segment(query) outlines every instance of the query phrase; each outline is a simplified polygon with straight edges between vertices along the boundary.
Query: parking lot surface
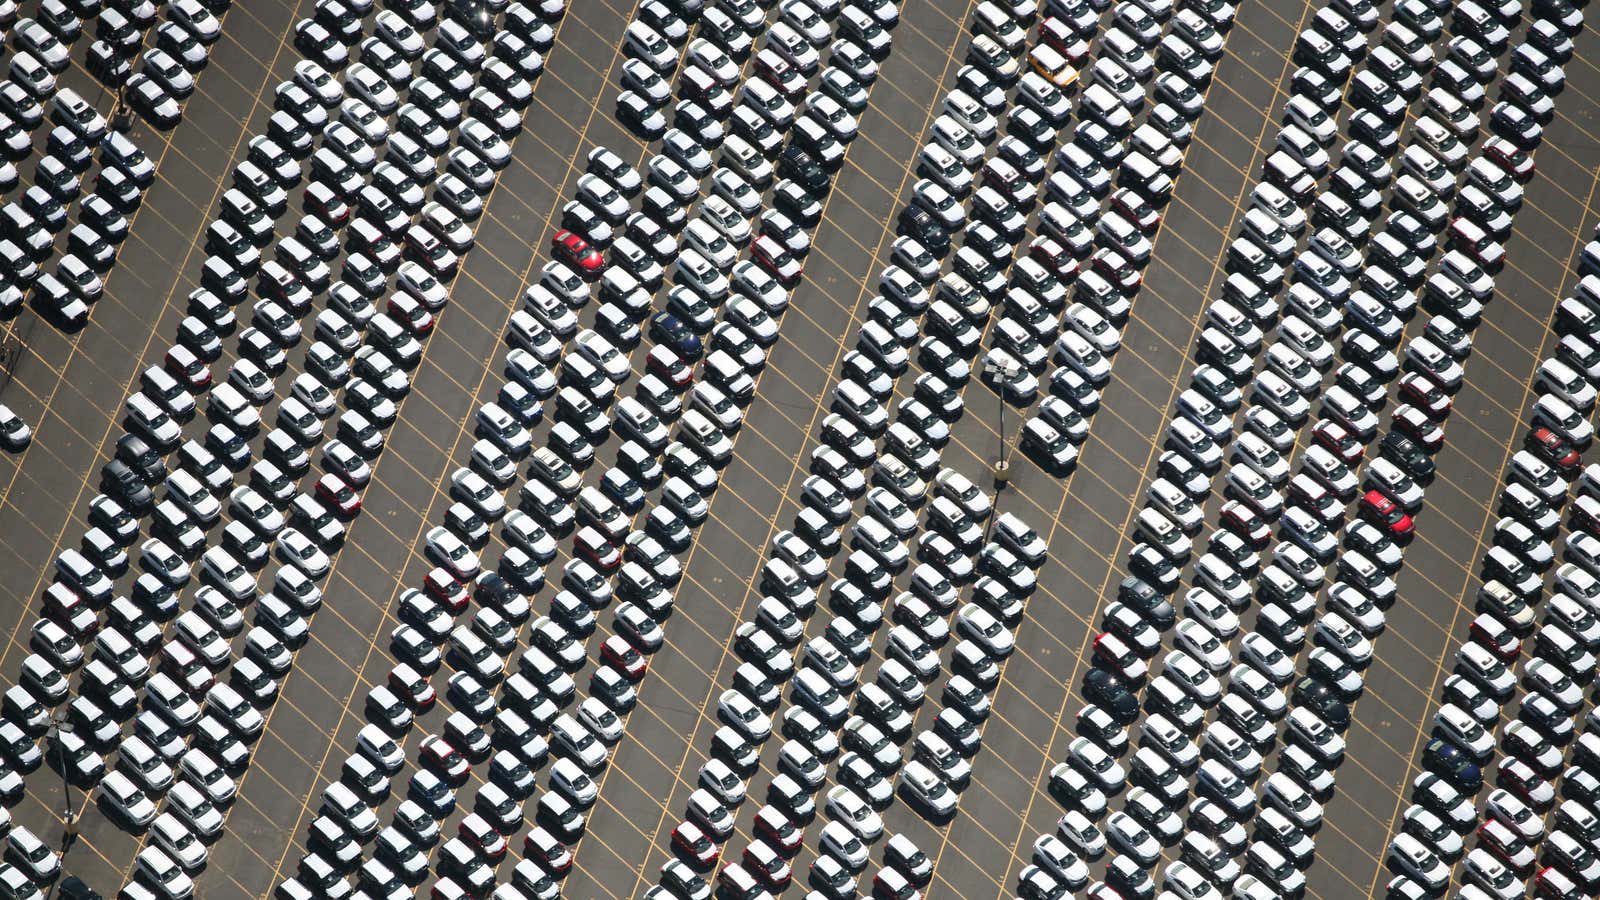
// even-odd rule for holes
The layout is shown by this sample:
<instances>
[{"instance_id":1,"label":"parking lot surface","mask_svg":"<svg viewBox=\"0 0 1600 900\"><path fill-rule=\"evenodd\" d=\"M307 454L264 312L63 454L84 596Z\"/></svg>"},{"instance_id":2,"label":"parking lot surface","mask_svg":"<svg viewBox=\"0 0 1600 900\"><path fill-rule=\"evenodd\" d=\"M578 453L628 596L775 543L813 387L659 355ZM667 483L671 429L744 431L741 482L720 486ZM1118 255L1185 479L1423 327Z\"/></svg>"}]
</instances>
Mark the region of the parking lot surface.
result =
<instances>
[{"instance_id":1,"label":"parking lot surface","mask_svg":"<svg viewBox=\"0 0 1600 900\"><path fill-rule=\"evenodd\" d=\"M1069 473L1047 472L1019 445L1027 411L1000 399L975 372L938 463L993 491L996 507L1036 528L1048 551L997 686L957 815L937 821L898 799L882 811L886 832L906 834L934 864L925 897L1006 898L1064 809L1047 787L1052 767L1067 758L1105 609L1116 597L1175 402L1188 385L1205 313L1229 275L1227 253L1272 151L1296 67L1289 50L1323 3L1241 0L1187 149L1090 430ZM508 323L540 271L591 150L604 145L638 169L661 147L618 121L613 100L628 52L621 37L641 5L619 0L578 0L560 18L507 165L487 192L475 236L423 352L322 589L325 599L251 746L225 826L194 881L196 897L267 897L297 873L325 786L337 781L369 715L368 692L389 677L401 598L434 568L424 540L455 501L449 482L477 442L475 409L500 397ZM773 538L793 525L834 391L892 254L898 211L912 201L919 151L966 58L977 0L905 0L868 106L813 226L803 279L795 287L695 539L683 553L673 612L603 773L563 896L639 898L677 854L671 840L719 726L718 702L743 660L733 635L763 600L762 572ZM1305 894L1325 899L1382 896L1391 876L1383 848L1399 829L1432 715L1474 612L1479 558L1492 541L1501 474L1522 442L1538 364L1553 352L1555 306L1573 292L1600 216L1600 69L1588 29L1577 43L1507 247L1508 257L1473 343L1432 484L1349 729ZM161 366L208 254L205 237L234 166L273 114L273 91L302 58L291 29L313 11L313 0L233 3L176 128L160 131L138 118L130 133L157 168L86 327L66 331L30 306L0 325L0 400L34 428L30 447L0 457L0 620L11 627L0 660L0 689L16 683L58 552L78 545L101 472L123 430L123 403L147 366ZM46 767L32 772L10 818L62 853L62 868L109 898L138 877L134 860L152 841ZM755 839L755 813L778 766L779 737L763 746L723 860ZM416 717L392 799L374 804L386 824L417 763L417 737L444 729L443 705ZM116 100L85 71L82 39L62 79L107 115ZM548 613L571 549L564 536L546 587L529 597L535 618ZM584 698L612 618L604 610L577 682ZM798 895L817 851L815 823L792 861ZM932 728L947 672L937 674L912 729ZM804 641L820 635L831 618L825 602L804 625ZM895 402L910 396L920 362L893 383ZM303 202L296 188L277 234L289 234ZM278 394L303 367L304 346L293 350ZM504 884L523 849L519 835L496 876ZM629 360L631 380L644 375L647 341ZM465 800L487 777L480 766L457 791ZM829 560L828 582L844 575L848 550ZM1213 528L1223 499L1219 490L1202 505ZM884 658L887 627L870 636L874 661ZM217 380L239 353L226 337ZM205 413L183 427L186 438L205 434ZM1004 459L1010 475L998 490L992 469ZM578 313L584 328L594 323L594 302ZM432 681L443 697L450 663ZM883 856L876 848L860 892ZM447 818L449 834L470 804ZM127 593L137 571L115 581Z\"/></svg>"}]
</instances>

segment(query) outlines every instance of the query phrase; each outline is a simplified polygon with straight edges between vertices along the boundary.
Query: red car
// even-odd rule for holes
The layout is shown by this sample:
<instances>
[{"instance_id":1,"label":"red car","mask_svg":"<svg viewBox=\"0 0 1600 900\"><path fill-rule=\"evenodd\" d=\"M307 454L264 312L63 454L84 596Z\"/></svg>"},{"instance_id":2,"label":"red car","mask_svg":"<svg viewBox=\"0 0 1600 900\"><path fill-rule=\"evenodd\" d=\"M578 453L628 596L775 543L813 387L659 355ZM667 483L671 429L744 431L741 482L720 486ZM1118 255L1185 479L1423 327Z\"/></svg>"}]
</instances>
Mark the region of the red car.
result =
<instances>
[{"instance_id":1,"label":"red car","mask_svg":"<svg viewBox=\"0 0 1600 900\"><path fill-rule=\"evenodd\" d=\"M204 391L212 382L212 374L208 366L189 348L180 344L169 349L165 355L164 366L167 372L185 383L191 392Z\"/></svg>"},{"instance_id":2,"label":"red car","mask_svg":"<svg viewBox=\"0 0 1600 900\"><path fill-rule=\"evenodd\" d=\"M1433 382L1417 372L1408 372L1400 378L1400 395L1404 401L1414 405L1435 421L1441 421L1449 415L1452 407L1452 399Z\"/></svg>"},{"instance_id":3,"label":"red car","mask_svg":"<svg viewBox=\"0 0 1600 900\"><path fill-rule=\"evenodd\" d=\"M602 274L606 266L604 256L580 236L568 230L563 229L556 232L552 239L552 250L556 257L574 268L587 280L594 280Z\"/></svg>"},{"instance_id":4,"label":"red car","mask_svg":"<svg viewBox=\"0 0 1600 900\"><path fill-rule=\"evenodd\" d=\"M1080 262L1072 254L1055 239L1043 234L1029 243L1029 256L1063 281L1071 281L1080 274Z\"/></svg>"},{"instance_id":5,"label":"red car","mask_svg":"<svg viewBox=\"0 0 1600 900\"><path fill-rule=\"evenodd\" d=\"M1517 659L1520 654L1521 640L1497 618L1487 613L1481 613L1469 624L1469 632L1473 640L1490 650L1497 656L1508 663Z\"/></svg>"},{"instance_id":6,"label":"red car","mask_svg":"<svg viewBox=\"0 0 1600 900\"><path fill-rule=\"evenodd\" d=\"M1505 247L1497 241L1480 226L1471 220L1463 217L1458 217L1452 221L1450 228L1450 240L1453 247L1465 253L1491 274L1495 274L1503 270L1506 254Z\"/></svg>"},{"instance_id":7,"label":"red car","mask_svg":"<svg viewBox=\"0 0 1600 900\"><path fill-rule=\"evenodd\" d=\"M1101 661L1126 680L1134 682L1142 682L1148 674L1148 665L1120 637L1109 632L1101 632L1094 641L1094 654L1096 659Z\"/></svg>"},{"instance_id":8,"label":"red car","mask_svg":"<svg viewBox=\"0 0 1600 900\"><path fill-rule=\"evenodd\" d=\"M1348 465L1354 466L1360 462L1364 455L1364 444L1341 425L1330 420L1323 419L1313 428L1313 439L1332 452Z\"/></svg>"},{"instance_id":9,"label":"red car","mask_svg":"<svg viewBox=\"0 0 1600 900\"><path fill-rule=\"evenodd\" d=\"M1498 819L1490 819L1482 824L1477 831L1479 845L1486 848L1519 875L1525 875L1531 869L1533 858L1531 850L1518 834Z\"/></svg>"},{"instance_id":10,"label":"red car","mask_svg":"<svg viewBox=\"0 0 1600 900\"><path fill-rule=\"evenodd\" d=\"M100 630L100 623L95 611L81 596L60 582L51 582L42 592L43 612L71 633L82 643Z\"/></svg>"},{"instance_id":11,"label":"red car","mask_svg":"<svg viewBox=\"0 0 1600 900\"><path fill-rule=\"evenodd\" d=\"M1553 866L1547 866L1539 871L1534 880L1535 886L1535 895L1543 900L1580 900L1585 897L1571 877Z\"/></svg>"},{"instance_id":12,"label":"red car","mask_svg":"<svg viewBox=\"0 0 1600 900\"><path fill-rule=\"evenodd\" d=\"M535 825L524 838L524 856L533 858L556 876L560 876L569 871L573 864L573 857L568 847L543 826Z\"/></svg>"},{"instance_id":13,"label":"red car","mask_svg":"<svg viewBox=\"0 0 1600 900\"><path fill-rule=\"evenodd\" d=\"M344 201L330 188L319 180L312 180L307 186L303 204L306 210L318 215L331 226L336 229L343 227L350 220L351 212L349 205Z\"/></svg>"},{"instance_id":14,"label":"red car","mask_svg":"<svg viewBox=\"0 0 1600 900\"><path fill-rule=\"evenodd\" d=\"M1375 524L1385 528L1394 536L1407 536L1412 533L1414 526L1413 520L1391 498L1376 489L1365 492L1360 503L1361 513Z\"/></svg>"},{"instance_id":15,"label":"red car","mask_svg":"<svg viewBox=\"0 0 1600 900\"><path fill-rule=\"evenodd\" d=\"M405 326L415 335L422 336L430 333L436 323L434 316L412 295L404 291L396 291L386 303L386 309L390 316Z\"/></svg>"},{"instance_id":16,"label":"red car","mask_svg":"<svg viewBox=\"0 0 1600 900\"><path fill-rule=\"evenodd\" d=\"M215 684L215 675L195 653L184 644L169 640L162 648L159 654L160 661L159 668L175 680L193 695L203 695Z\"/></svg>"},{"instance_id":17,"label":"red car","mask_svg":"<svg viewBox=\"0 0 1600 900\"><path fill-rule=\"evenodd\" d=\"M349 518L359 513L362 505L361 496L342 479L333 473L325 473L317 481L315 487L316 496L326 504L334 508L341 517Z\"/></svg>"},{"instance_id":18,"label":"red car","mask_svg":"<svg viewBox=\"0 0 1600 900\"><path fill-rule=\"evenodd\" d=\"M474 811L462 819L458 827L458 835L469 844L474 846L491 861L498 861L504 857L507 851L507 840L480 814Z\"/></svg>"},{"instance_id":19,"label":"red car","mask_svg":"<svg viewBox=\"0 0 1600 900\"><path fill-rule=\"evenodd\" d=\"M755 68L758 75L767 81L790 101L795 102L806 90L806 81L804 76L781 55L771 48L763 48L762 52L757 53L755 60Z\"/></svg>"},{"instance_id":20,"label":"red car","mask_svg":"<svg viewBox=\"0 0 1600 900\"><path fill-rule=\"evenodd\" d=\"M1526 183L1537 170L1533 158L1510 141L1497 135L1489 138L1484 143L1482 149L1487 157L1511 174L1517 181Z\"/></svg>"},{"instance_id":21,"label":"red car","mask_svg":"<svg viewBox=\"0 0 1600 900\"><path fill-rule=\"evenodd\" d=\"M613 634L607 638L601 647L601 659L631 681L637 681L645 675L649 664L644 656L621 636Z\"/></svg>"},{"instance_id":22,"label":"red car","mask_svg":"<svg viewBox=\"0 0 1600 900\"><path fill-rule=\"evenodd\" d=\"M1271 539L1271 529L1258 513L1247 505L1235 500L1228 500L1221 509L1221 522L1258 551L1264 548Z\"/></svg>"},{"instance_id":23,"label":"red car","mask_svg":"<svg viewBox=\"0 0 1600 900\"><path fill-rule=\"evenodd\" d=\"M387 678L388 685L398 696L409 701L419 712L432 708L437 698L436 691L425 677L418 672L408 663L398 663L390 672Z\"/></svg>"},{"instance_id":24,"label":"red car","mask_svg":"<svg viewBox=\"0 0 1600 900\"><path fill-rule=\"evenodd\" d=\"M767 234L761 234L751 243L751 254L754 261L765 269L786 287L792 287L800 280L804 266L775 239Z\"/></svg>"},{"instance_id":25,"label":"red car","mask_svg":"<svg viewBox=\"0 0 1600 900\"><path fill-rule=\"evenodd\" d=\"M776 808L768 804L759 809L755 818L755 832L757 836L767 841L784 853L792 853L800 847L804 839L804 835L791 820Z\"/></svg>"},{"instance_id":26,"label":"red car","mask_svg":"<svg viewBox=\"0 0 1600 900\"><path fill-rule=\"evenodd\" d=\"M1497 772L1497 785L1515 794L1538 813L1543 814L1553 805L1554 795L1553 787L1530 766L1520 758L1512 757L1503 757Z\"/></svg>"},{"instance_id":27,"label":"red car","mask_svg":"<svg viewBox=\"0 0 1600 900\"><path fill-rule=\"evenodd\" d=\"M1418 408L1408 403L1401 403L1395 410L1392 416L1392 424L1396 430L1420 444L1431 454L1439 451L1443 445L1443 432L1439 425L1430 419Z\"/></svg>"},{"instance_id":28,"label":"red car","mask_svg":"<svg viewBox=\"0 0 1600 900\"><path fill-rule=\"evenodd\" d=\"M1571 513L1569 525L1572 529L1600 533L1600 501L1587 494L1580 494L1575 500Z\"/></svg>"},{"instance_id":29,"label":"red car","mask_svg":"<svg viewBox=\"0 0 1600 900\"><path fill-rule=\"evenodd\" d=\"M447 570L442 567L435 567L424 577L424 591L447 607L453 615L462 612L468 605L469 597L466 587Z\"/></svg>"},{"instance_id":30,"label":"red car","mask_svg":"<svg viewBox=\"0 0 1600 900\"><path fill-rule=\"evenodd\" d=\"M1119 251L1106 247L1100 247L1092 257L1092 267L1123 292L1130 292L1138 290L1142 283L1142 272Z\"/></svg>"},{"instance_id":31,"label":"red car","mask_svg":"<svg viewBox=\"0 0 1600 900\"><path fill-rule=\"evenodd\" d=\"M770 891L781 892L789 885L792 878L792 870L787 860L766 841L758 840L747 846L743 854L742 866L757 880L766 886ZM726 878L727 872L726 868L723 874Z\"/></svg>"},{"instance_id":32,"label":"red car","mask_svg":"<svg viewBox=\"0 0 1600 900\"><path fill-rule=\"evenodd\" d=\"M607 540L598 530L591 526L586 526L578 532L574 540L574 544L577 554L591 562L598 568L607 572L613 571L621 564L622 556L618 548Z\"/></svg>"},{"instance_id":33,"label":"red car","mask_svg":"<svg viewBox=\"0 0 1600 900\"><path fill-rule=\"evenodd\" d=\"M1562 470L1564 474L1569 474L1578 467L1581 461L1580 456L1570 443L1547 427L1537 427L1530 432L1525 440L1525 447L1535 455L1551 465Z\"/></svg>"},{"instance_id":34,"label":"red car","mask_svg":"<svg viewBox=\"0 0 1600 900\"><path fill-rule=\"evenodd\" d=\"M720 847L708 837L700 827L693 822L683 821L672 831L672 845L691 864L703 869L708 869L716 864L720 856Z\"/></svg>"},{"instance_id":35,"label":"red car","mask_svg":"<svg viewBox=\"0 0 1600 900\"><path fill-rule=\"evenodd\" d=\"M419 758L422 763L437 771L453 784L461 784L470 772L470 764L458 750L442 737L430 734L425 737L419 746Z\"/></svg>"},{"instance_id":36,"label":"red car","mask_svg":"<svg viewBox=\"0 0 1600 900\"><path fill-rule=\"evenodd\" d=\"M1142 196L1127 188L1120 188L1111 194L1112 206L1143 233L1148 237L1159 227L1161 215Z\"/></svg>"},{"instance_id":37,"label":"red car","mask_svg":"<svg viewBox=\"0 0 1600 900\"><path fill-rule=\"evenodd\" d=\"M647 355L647 368L649 372L655 374L676 388L687 388L693 380L693 372L678 354L664 344L656 344Z\"/></svg>"},{"instance_id":38,"label":"red car","mask_svg":"<svg viewBox=\"0 0 1600 900\"><path fill-rule=\"evenodd\" d=\"M1058 52L1074 65L1079 65L1088 57L1089 45L1069 24L1054 16L1048 16L1040 22L1038 39Z\"/></svg>"}]
</instances>

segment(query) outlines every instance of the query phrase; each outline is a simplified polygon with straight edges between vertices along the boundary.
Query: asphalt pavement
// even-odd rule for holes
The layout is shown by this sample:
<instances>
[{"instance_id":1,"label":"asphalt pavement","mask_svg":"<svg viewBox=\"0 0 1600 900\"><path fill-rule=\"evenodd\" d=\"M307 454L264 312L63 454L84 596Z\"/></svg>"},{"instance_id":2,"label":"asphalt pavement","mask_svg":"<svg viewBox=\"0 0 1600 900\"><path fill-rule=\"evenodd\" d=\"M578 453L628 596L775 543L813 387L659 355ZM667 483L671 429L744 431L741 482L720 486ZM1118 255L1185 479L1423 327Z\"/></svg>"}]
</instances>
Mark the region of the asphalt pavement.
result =
<instances>
[{"instance_id":1,"label":"asphalt pavement","mask_svg":"<svg viewBox=\"0 0 1600 900\"><path fill-rule=\"evenodd\" d=\"M1020 420L975 381L942 463L980 481L1003 454L1014 472L998 503L1039 527L1051 550L998 691L972 782L951 825L935 826L897 802L885 817L937 860L930 897L1008 897L1036 835L1050 829L1059 809L1042 785L1072 736L1078 688L1099 615L1121 576L1137 504L1154 473L1159 433L1188 374L1200 313L1225 276L1222 257L1273 137L1293 66L1284 52L1316 6L1244 0L1215 79L1093 426L1075 473L1047 476L1013 448ZM202 898L263 897L294 870L321 786L334 779L361 723L367 688L386 676L395 598L426 571L419 542L450 502L444 486L472 442L471 411L497 389L505 348L500 337L591 148L601 144L638 163L648 149L616 122L610 106L630 4L580 0L563 20L509 167L499 178L445 315L440 320L326 589L330 599L284 685L199 889ZM675 614L607 775L565 895L635 897L651 884L717 722L712 708L735 668L731 632L760 599L752 587L769 539L793 518L826 398L889 254L893 215L910 195L916 150L965 53L968 0L906 0L890 56L813 238L815 246L704 526L687 556ZM1515 448L1554 305L1576 280L1574 259L1600 218L1600 80L1588 31L1582 34L1509 249L1510 261L1477 338L1428 504L1361 702L1311 878L1311 895L1332 900L1382 891L1381 850L1400 810L1422 732L1478 586L1473 564L1488 539L1498 473ZM287 36L311 2L236 2L181 125L168 134L135 128L159 172L87 329L65 335L29 311L0 328L3 346L21 348L0 379L0 398L36 427L26 454L0 456L0 613L12 625L0 672L16 673L54 551L77 542L96 477L118 433L119 406L146 365L159 364L198 276L205 228L231 167L271 112L271 90L300 57ZM73 790L70 804L84 815L66 867L108 894L126 882L139 841ZM13 817L52 841L62 837L62 784L42 768ZM112 105L77 67L68 73L105 112ZM737 827L747 836L754 805L747 803Z\"/></svg>"}]
</instances>

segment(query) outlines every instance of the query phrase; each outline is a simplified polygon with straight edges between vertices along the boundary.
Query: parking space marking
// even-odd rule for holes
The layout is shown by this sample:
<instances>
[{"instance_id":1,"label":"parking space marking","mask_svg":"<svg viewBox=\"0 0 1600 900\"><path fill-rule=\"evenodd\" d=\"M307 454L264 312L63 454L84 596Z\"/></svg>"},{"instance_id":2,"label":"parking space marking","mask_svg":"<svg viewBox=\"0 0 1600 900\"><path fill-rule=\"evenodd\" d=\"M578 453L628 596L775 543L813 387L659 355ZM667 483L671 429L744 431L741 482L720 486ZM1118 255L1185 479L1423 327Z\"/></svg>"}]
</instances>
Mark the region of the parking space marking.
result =
<instances>
[{"instance_id":1,"label":"parking space marking","mask_svg":"<svg viewBox=\"0 0 1600 900\"><path fill-rule=\"evenodd\" d=\"M1017 835L1009 845L1011 855L1006 864L997 898L1005 896L1016 864L1023 861L1021 846L1026 834L1033 806L1044 792L1041 786L1046 772L1055 756L1055 744L1065 725L1068 703L1073 699L1081 670L1088 656L1088 647L1094 633L1092 629L1086 629L1077 653L1063 682L1066 686L1059 709L1052 718L1051 735L1044 748L1038 772L1032 782L1034 786L1022 811ZM1292 61L1287 54L1280 53L1283 63L1282 70L1273 84L1273 98L1263 119L1258 135L1252 145L1258 153L1265 147L1269 129L1277 123L1272 111L1277 109L1284 96L1284 85L1291 71ZM1077 478L1070 478L1050 526L1046 541L1047 546L1055 545L1055 536L1061 527L1067 502ZM1126 551L1129 530L1138 507L1131 503L1122 525L1117 531L1117 543L1110 559L1120 559ZM1235 195L1226 233L1233 233L1243 209L1243 202L1253 182L1248 178L1243 180ZM1191 330L1185 346L1191 346L1200 330L1205 309L1199 309L1188 314L1186 318ZM1200 295L1203 299L1213 296L1218 278L1223 273L1223 262L1220 258L1214 263L1205 289ZM1105 598L1107 589L1120 570L1116 564L1107 569L1105 580L1094 594L1098 603ZM1152 440L1145 464L1140 468L1142 485L1158 454L1161 444ZM1313 4L1303 1L1297 33L1313 13ZM1178 393L1178 384L1174 386L1162 409L1169 409ZM1155 240L1159 244L1169 233L1176 234L1177 229L1163 228ZM1090 468L1083 458L1087 455L1087 445L1078 462L1077 471ZM1240 54L1230 53L1226 59L1230 61L1241 60ZM940 850L951 844L948 831ZM1135 302L1132 309L1136 312L1141 304ZM1108 405L1102 400L1102 411ZM1185 164L1184 175L1190 171ZM936 872L938 857L934 856ZM1240 28L1237 20L1233 28ZM1117 369L1113 365L1113 378ZM1152 256L1159 252L1153 249Z\"/></svg>"},{"instance_id":2,"label":"parking space marking","mask_svg":"<svg viewBox=\"0 0 1600 900\"><path fill-rule=\"evenodd\" d=\"M405 546L405 558L408 564L420 557L419 549L422 544L425 533L432 525L433 504L439 495L437 488L440 478L431 478L426 482L435 490L420 518L416 534ZM450 466L463 436L471 433L473 418L469 416L464 419L456 416L457 432L452 442L452 447L445 454L445 467ZM380 644L378 634L367 638L367 645L363 652L362 661L356 670L361 673L365 672ZM583 146L588 133L600 111L600 107L595 102L587 101L589 109L588 117L579 132L579 149ZM274 868L274 882L284 878L283 868L294 848L292 837ZM352 713L358 691L353 691L351 702L339 710L334 730L335 734L342 728L347 717ZM478 397L494 370L489 361L485 361L476 389L469 392L468 396ZM321 761L317 768L319 780L326 771L335 750L335 744L331 742L323 752ZM302 801L294 828L289 831L291 835L297 834L307 814L311 808L309 797ZM581 154L575 152L568 161L562 183L571 182ZM618 42L608 65L606 81L610 81L610 73L614 71L622 57L622 44ZM386 614L406 582L397 577L388 601L381 606ZM553 222L564 197L559 192L542 222ZM508 298L494 297L504 305L505 313L508 321L511 311L517 308L520 297ZM567 27L569 22L578 20L576 16L567 16L558 24L556 32L556 46L560 46L560 31ZM539 258L537 253L530 257L529 262L520 279L520 284L526 284L528 275ZM377 481L377 467L386 459L398 454L385 454L373 464L372 480ZM431 340L423 349L424 361L417 366L417 372L425 365L428 349L432 344ZM484 204L486 209L498 192L492 189ZM564 54L563 58L579 58L576 54ZM493 333L499 336L504 330L504 325ZM541 239L546 226L540 225ZM242 791L243 780L241 776L240 785ZM339 560L333 561L336 568ZM357 689L362 679L358 678ZM635 13L639 4L635 2ZM497 179L495 188L501 183ZM269 713L276 711L276 705ZM462 268L466 268L465 261Z\"/></svg>"}]
</instances>

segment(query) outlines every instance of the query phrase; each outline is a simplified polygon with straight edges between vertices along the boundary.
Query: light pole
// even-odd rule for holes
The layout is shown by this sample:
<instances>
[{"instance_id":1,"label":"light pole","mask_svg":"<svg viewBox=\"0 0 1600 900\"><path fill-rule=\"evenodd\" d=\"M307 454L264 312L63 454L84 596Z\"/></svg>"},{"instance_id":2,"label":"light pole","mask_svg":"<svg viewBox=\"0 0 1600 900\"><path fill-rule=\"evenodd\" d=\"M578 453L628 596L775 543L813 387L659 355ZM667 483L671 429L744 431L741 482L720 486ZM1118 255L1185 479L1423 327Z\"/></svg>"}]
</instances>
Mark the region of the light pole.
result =
<instances>
[{"instance_id":1,"label":"light pole","mask_svg":"<svg viewBox=\"0 0 1600 900\"><path fill-rule=\"evenodd\" d=\"M63 794L63 819L65 826L64 844L69 845L76 835L77 823L75 809L72 802L70 777L68 777L66 751L60 738L63 733L73 733L73 728L66 718L66 710L60 707L52 716L47 737L54 749L55 760L62 778Z\"/></svg>"},{"instance_id":2,"label":"light pole","mask_svg":"<svg viewBox=\"0 0 1600 900\"><path fill-rule=\"evenodd\" d=\"M984 373L995 391L997 399L997 417L996 428L1000 443L997 458L990 464L995 492L995 498L984 526L984 542L990 539L994 523L997 517L1000 496L1008 484L1009 476L1009 450L1005 427L1005 414L1006 401L1004 392L1020 371L1020 366L1007 354L997 355L997 351L991 350L985 356L983 362Z\"/></svg>"},{"instance_id":3,"label":"light pole","mask_svg":"<svg viewBox=\"0 0 1600 900\"><path fill-rule=\"evenodd\" d=\"M1005 489L1009 476L1009 447L1006 435L1004 414L1006 405L1004 393L1007 387L1016 377L1020 369L1017 363L1007 358L998 356L991 350L984 358L985 371L997 396L997 418L996 429L1000 442L997 458L992 464L992 471L997 491Z\"/></svg>"}]
</instances>

